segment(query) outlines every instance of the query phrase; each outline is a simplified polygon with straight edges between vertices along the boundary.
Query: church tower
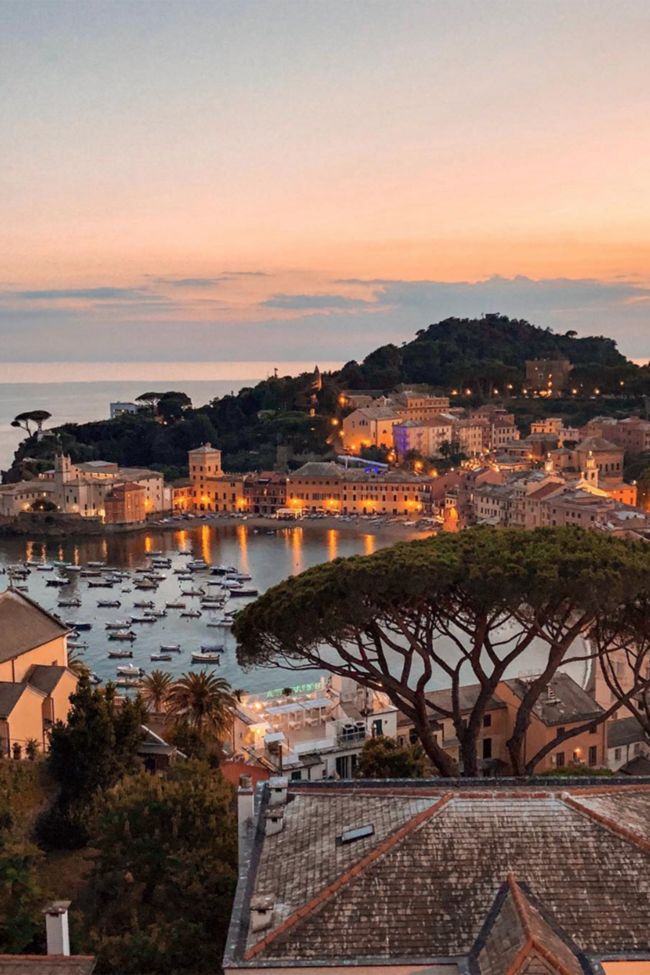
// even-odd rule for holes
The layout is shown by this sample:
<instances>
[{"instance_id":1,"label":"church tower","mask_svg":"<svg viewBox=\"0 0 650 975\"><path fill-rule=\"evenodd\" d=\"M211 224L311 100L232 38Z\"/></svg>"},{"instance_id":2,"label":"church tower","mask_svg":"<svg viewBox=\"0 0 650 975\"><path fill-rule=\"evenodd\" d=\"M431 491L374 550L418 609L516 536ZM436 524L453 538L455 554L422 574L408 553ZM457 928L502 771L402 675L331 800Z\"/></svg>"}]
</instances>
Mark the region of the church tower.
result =
<instances>
[{"instance_id":1,"label":"church tower","mask_svg":"<svg viewBox=\"0 0 650 975\"><path fill-rule=\"evenodd\" d=\"M54 467L55 473L55 482L65 484L73 480L75 476L75 471L70 456L60 453L55 456L55 463Z\"/></svg>"},{"instance_id":2,"label":"church tower","mask_svg":"<svg viewBox=\"0 0 650 975\"><path fill-rule=\"evenodd\" d=\"M585 462L584 469L581 473L582 480L593 487L597 488L599 479L599 471L591 449Z\"/></svg>"}]
</instances>

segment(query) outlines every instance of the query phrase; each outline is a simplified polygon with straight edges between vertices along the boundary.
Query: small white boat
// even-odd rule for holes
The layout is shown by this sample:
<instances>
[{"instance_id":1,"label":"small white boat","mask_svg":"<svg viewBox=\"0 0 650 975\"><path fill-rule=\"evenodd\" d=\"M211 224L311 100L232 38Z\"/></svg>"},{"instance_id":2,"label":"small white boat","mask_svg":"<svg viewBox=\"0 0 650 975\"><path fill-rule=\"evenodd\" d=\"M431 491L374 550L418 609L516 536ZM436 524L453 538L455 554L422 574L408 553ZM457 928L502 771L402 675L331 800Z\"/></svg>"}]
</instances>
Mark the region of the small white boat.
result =
<instances>
[{"instance_id":1,"label":"small white boat","mask_svg":"<svg viewBox=\"0 0 650 975\"><path fill-rule=\"evenodd\" d=\"M94 672L91 672L88 677L89 682L93 685L97 685L101 683L103 679L98 675Z\"/></svg>"},{"instance_id":2,"label":"small white boat","mask_svg":"<svg viewBox=\"0 0 650 975\"><path fill-rule=\"evenodd\" d=\"M120 621L116 620L116 621L107 622L105 625L105 630L123 630L128 628L129 624L129 620L124 620Z\"/></svg>"},{"instance_id":3,"label":"small white boat","mask_svg":"<svg viewBox=\"0 0 650 975\"><path fill-rule=\"evenodd\" d=\"M88 631L92 629L92 623L84 621L65 621L65 625L69 627L78 631Z\"/></svg>"},{"instance_id":4,"label":"small white boat","mask_svg":"<svg viewBox=\"0 0 650 975\"><path fill-rule=\"evenodd\" d=\"M162 653L166 653L181 652L181 647L179 643L174 645L160 645L160 650Z\"/></svg>"},{"instance_id":5,"label":"small white boat","mask_svg":"<svg viewBox=\"0 0 650 975\"><path fill-rule=\"evenodd\" d=\"M221 653L224 649L223 645L215 644L201 644L200 648L201 652L212 652Z\"/></svg>"},{"instance_id":6,"label":"small white boat","mask_svg":"<svg viewBox=\"0 0 650 975\"><path fill-rule=\"evenodd\" d=\"M66 564L64 568L66 572L71 572L76 573L82 571L82 567L78 565Z\"/></svg>"},{"instance_id":7,"label":"small white boat","mask_svg":"<svg viewBox=\"0 0 650 975\"><path fill-rule=\"evenodd\" d=\"M208 564L202 559L195 559L187 563L187 567L192 571L201 571L206 570L210 568Z\"/></svg>"},{"instance_id":8,"label":"small white boat","mask_svg":"<svg viewBox=\"0 0 650 975\"><path fill-rule=\"evenodd\" d=\"M146 609L153 609L155 606L154 600L142 601L134 601L133 608Z\"/></svg>"},{"instance_id":9,"label":"small white boat","mask_svg":"<svg viewBox=\"0 0 650 975\"><path fill-rule=\"evenodd\" d=\"M156 618L163 618L167 616L167 611L164 609L160 609L156 610L152 610L150 615Z\"/></svg>"},{"instance_id":10,"label":"small white boat","mask_svg":"<svg viewBox=\"0 0 650 975\"><path fill-rule=\"evenodd\" d=\"M136 635L133 631L127 630L121 630L117 631L111 631L108 635L108 639L114 641L133 641L136 639Z\"/></svg>"},{"instance_id":11,"label":"small white boat","mask_svg":"<svg viewBox=\"0 0 650 975\"><path fill-rule=\"evenodd\" d=\"M116 673L123 676L143 676L144 672L142 668L138 667L131 663L131 664L122 665L118 665L116 669Z\"/></svg>"},{"instance_id":12,"label":"small white boat","mask_svg":"<svg viewBox=\"0 0 650 975\"><path fill-rule=\"evenodd\" d=\"M103 568L107 565L105 561L88 561L87 564L88 568L93 569L99 568Z\"/></svg>"},{"instance_id":13,"label":"small white boat","mask_svg":"<svg viewBox=\"0 0 650 975\"><path fill-rule=\"evenodd\" d=\"M54 566L53 565L43 564L39 564L37 567L37 571L44 572L52 572L54 568Z\"/></svg>"},{"instance_id":14,"label":"small white boat","mask_svg":"<svg viewBox=\"0 0 650 975\"><path fill-rule=\"evenodd\" d=\"M61 587L66 586L71 584L71 580L63 578L57 577L46 580L46 585L52 587Z\"/></svg>"},{"instance_id":15,"label":"small white boat","mask_svg":"<svg viewBox=\"0 0 650 975\"><path fill-rule=\"evenodd\" d=\"M180 613L180 616L184 618L192 618L194 619L199 618L203 615L200 610L185 610Z\"/></svg>"},{"instance_id":16,"label":"small white boat","mask_svg":"<svg viewBox=\"0 0 650 975\"><path fill-rule=\"evenodd\" d=\"M201 588L198 589L182 590L181 593L182 596L196 597L205 596L205 590Z\"/></svg>"},{"instance_id":17,"label":"small white boat","mask_svg":"<svg viewBox=\"0 0 650 975\"><path fill-rule=\"evenodd\" d=\"M108 657L112 659L124 659L133 657L133 650L108 650Z\"/></svg>"},{"instance_id":18,"label":"small white boat","mask_svg":"<svg viewBox=\"0 0 650 975\"><path fill-rule=\"evenodd\" d=\"M69 598L67 599L59 599L58 608L79 608L81 605L81 600L78 598Z\"/></svg>"},{"instance_id":19,"label":"small white boat","mask_svg":"<svg viewBox=\"0 0 650 975\"><path fill-rule=\"evenodd\" d=\"M98 600L97 604L98 608L118 608L121 606L121 602L118 600Z\"/></svg>"},{"instance_id":20,"label":"small white boat","mask_svg":"<svg viewBox=\"0 0 650 975\"><path fill-rule=\"evenodd\" d=\"M260 594L257 589L249 587L244 587L240 585L236 588L232 588L229 595L233 598L247 598L256 597Z\"/></svg>"},{"instance_id":21,"label":"small white boat","mask_svg":"<svg viewBox=\"0 0 650 975\"><path fill-rule=\"evenodd\" d=\"M168 662L172 660L172 653L154 653L150 655L150 660L153 662Z\"/></svg>"},{"instance_id":22,"label":"small white boat","mask_svg":"<svg viewBox=\"0 0 650 975\"><path fill-rule=\"evenodd\" d=\"M155 623L158 618L153 615L147 614L140 616L131 616L129 621L131 625L135 623L139 624L150 623Z\"/></svg>"},{"instance_id":23,"label":"small white boat","mask_svg":"<svg viewBox=\"0 0 650 975\"><path fill-rule=\"evenodd\" d=\"M183 602L175 601L177 602L167 602L165 605L167 609L185 609L187 605Z\"/></svg>"},{"instance_id":24,"label":"small white boat","mask_svg":"<svg viewBox=\"0 0 650 975\"><path fill-rule=\"evenodd\" d=\"M67 644L67 649L80 650L84 650L88 648L88 643L80 641L72 640L68 639Z\"/></svg>"},{"instance_id":25,"label":"small white boat","mask_svg":"<svg viewBox=\"0 0 650 975\"><path fill-rule=\"evenodd\" d=\"M203 663L220 664L220 654L213 652L204 652L192 652L191 657L192 662L197 663Z\"/></svg>"},{"instance_id":26,"label":"small white boat","mask_svg":"<svg viewBox=\"0 0 650 975\"><path fill-rule=\"evenodd\" d=\"M149 578L145 578L139 580L135 582L135 588L141 590L153 590L157 589L157 583Z\"/></svg>"}]
</instances>

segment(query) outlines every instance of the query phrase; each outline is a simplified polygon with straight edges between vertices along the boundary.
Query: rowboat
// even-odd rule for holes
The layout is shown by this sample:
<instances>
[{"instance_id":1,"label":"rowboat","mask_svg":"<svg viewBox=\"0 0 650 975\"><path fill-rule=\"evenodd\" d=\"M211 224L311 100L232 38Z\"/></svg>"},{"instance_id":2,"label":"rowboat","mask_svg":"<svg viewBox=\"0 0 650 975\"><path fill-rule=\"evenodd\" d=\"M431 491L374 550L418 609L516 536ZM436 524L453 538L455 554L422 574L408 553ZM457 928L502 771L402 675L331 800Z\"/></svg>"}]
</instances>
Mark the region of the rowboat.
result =
<instances>
[{"instance_id":1,"label":"rowboat","mask_svg":"<svg viewBox=\"0 0 650 975\"><path fill-rule=\"evenodd\" d=\"M180 616L186 618L200 618L202 614L200 610L185 610L180 613Z\"/></svg>"},{"instance_id":2,"label":"rowboat","mask_svg":"<svg viewBox=\"0 0 650 975\"><path fill-rule=\"evenodd\" d=\"M119 600L98 600L97 604L98 608L118 608L122 605Z\"/></svg>"},{"instance_id":3,"label":"rowboat","mask_svg":"<svg viewBox=\"0 0 650 975\"><path fill-rule=\"evenodd\" d=\"M220 664L220 654L213 652L192 652L191 657L192 662L199 663L207 663Z\"/></svg>"},{"instance_id":4,"label":"rowboat","mask_svg":"<svg viewBox=\"0 0 650 975\"><path fill-rule=\"evenodd\" d=\"M142 668L138 667L133 664L118 665L115 672L119 675L126 676L143 676L144 672Z\"/></svg>"},{"instance_id":5,"label":"rowboat","mask_svg":"<svg viewBox=\"0 0 650 975\"><path fill-rule=\"evenodd\" d=\"M154 653L150 655L150 660L153 662L167 662L171 661L172 657L171 653Z\"/></svg>"},{"instance_id":6,"label":"rowboat","mask_svg":"<svg viewBox=\"0 0 650 975\"><path fill-rule=\"evenodd\" d=\"M123 621L116 621L108 622L104 625L106 630L124 630L128 628L129 624L129 620Z\"/></svg>"},{"instance_id":7,"label":"rowboat","mask_svg":"<svg viewBox=\"0 0 650 975\"><path fill-rule=\"evenodd\" d=\"M180 602L176 601L177 602L168 602L165 604L167 609L185 609L186 605L184 602Z\"/></svg>"},{"instance_id":8,"label":"rowboat","mask_svg":"<svg viewBox=\"0 0 650 975\"><path fill-rule=\"evenodd\" d=\"M142 601L134 601L133 608L148 609L153 609L155 605L154 600Z\"/></svg>"},{"instance_id":9,"label":"rowboat","mask_svg":"<svg viewBox=\"0 0 650 975\"><path fill-rule=\"evenodd\" d=\"M92 629L92 623L83 621L65 621L65 625L69 627L78 631L88 631Z\"/></svg>"},{"instance_id":10,"label":"rowboat","mask_svg":"<svg viewBox=\"0 0 650 975\"><path fill-rule=\"evenodd\" d=\"M174 645L160 645L160 651L163 653L181 652L181 646L178 644Z\"/></svg>"},{"instance_id":11,"label":"rowboat","mask_svg":"<svg viewBox=\"0 0 650 975\"><path fill-rule=\"evenodd\" d=\"M109 632L108 637L109 640L118 641L134 641L136 638L136 634L129 630L121 630Z\"/></svg>"},{"instance_id":12,"label":"rowboat","mask_svg":"<svg viewBox=\"0 0 650 975\"><path fill-rule=\"evenodd\" d=\"M114 659L122 659L129 658L133 656L133 650L119 650L108 650L108 657Z\"/></svg>"}]
</instances>

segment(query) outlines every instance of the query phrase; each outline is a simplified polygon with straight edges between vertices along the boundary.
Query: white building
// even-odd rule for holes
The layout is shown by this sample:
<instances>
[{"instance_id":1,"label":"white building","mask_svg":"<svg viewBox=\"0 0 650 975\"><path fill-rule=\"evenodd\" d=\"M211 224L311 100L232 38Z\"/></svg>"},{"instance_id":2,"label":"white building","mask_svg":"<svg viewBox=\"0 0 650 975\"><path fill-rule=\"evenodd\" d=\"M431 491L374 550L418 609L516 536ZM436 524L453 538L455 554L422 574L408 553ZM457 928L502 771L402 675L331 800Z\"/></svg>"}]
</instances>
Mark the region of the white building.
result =
<instances>
[{"instance_id":1,"label":"white building","mask_svg":"<svg viewBox=\"0 0 650 975\"><path fill-rule=\"evenodd\" d=\"M353 775L359 755L366 740L379 735L395 738L397 733L397 711L385 694L364 689L350 678L334 677L294 689L288 696L281 691L247 697L237 710L232 745L234 752L257 758L294 780L320 780L326 778L346 778Z\"/></svg>"}]
</instances>

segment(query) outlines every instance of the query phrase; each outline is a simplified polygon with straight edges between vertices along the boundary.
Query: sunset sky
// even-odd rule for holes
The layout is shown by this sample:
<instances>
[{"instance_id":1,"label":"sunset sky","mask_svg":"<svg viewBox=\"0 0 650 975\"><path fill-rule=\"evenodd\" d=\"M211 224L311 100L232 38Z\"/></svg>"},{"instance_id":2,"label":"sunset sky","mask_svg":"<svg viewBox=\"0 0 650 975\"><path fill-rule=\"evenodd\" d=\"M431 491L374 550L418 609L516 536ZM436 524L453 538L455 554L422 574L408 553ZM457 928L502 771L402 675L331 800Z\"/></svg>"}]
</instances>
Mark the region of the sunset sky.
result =
<instances>
[{"instance_id":1,"label":"sunset sky","mask_svg":"<svg viewBox=\"0 0 650 975\"><path fill-rule=\"evenodd\" d=\"M443 317L501 311L561 330L613 335L626 355L650 356L650 6L647 0L289 0L180 0L45 0L4 0L0 5L0 347L4 361L227 360L334 360L361 357L381 342L407 340L415 330Z\"/></svg>"}]
</instances>

